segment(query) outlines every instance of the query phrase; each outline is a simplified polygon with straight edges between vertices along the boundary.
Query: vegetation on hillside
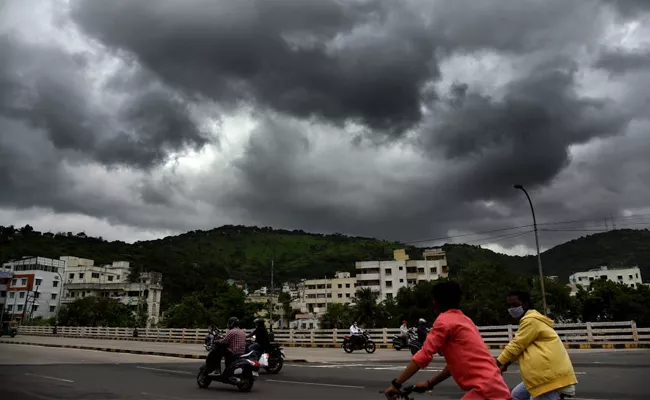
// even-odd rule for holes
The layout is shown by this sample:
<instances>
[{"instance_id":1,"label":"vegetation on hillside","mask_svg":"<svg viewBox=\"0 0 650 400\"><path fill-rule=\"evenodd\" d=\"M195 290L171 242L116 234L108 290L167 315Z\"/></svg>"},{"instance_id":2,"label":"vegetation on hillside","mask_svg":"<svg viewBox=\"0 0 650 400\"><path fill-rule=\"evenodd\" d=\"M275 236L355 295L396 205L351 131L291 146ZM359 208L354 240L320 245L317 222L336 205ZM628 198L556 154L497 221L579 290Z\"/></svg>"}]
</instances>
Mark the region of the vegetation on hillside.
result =
<instances>
[{"instance_id":1,"label":"vegetation on hillside","mask_svg":"<svg viewBox=\"0 0 650 400\"><path fill-rule=\"evenodd\" d=\"M403 246L398 243L369 238L334 235L311 234L303 232L239 226L225 226L207 231L194 231L157 240L137 242L132 244L89 237L82 233L41 233L28 226L20 228L0 227L0 262L25 256L41 256L55 258L66 254L93 259L99 265L118 260L130 261L135 272L142 269L163 272L163 309L202 289L210 280L242 279L252 288L269 285L271 257L275 260L275 286L285 281L332 276L337 271L354 272L355 260L392 260L392 251ZM650 274L650 230L617 230L580 238L551 249L543 254L544 267L546 275L558 275L562 283L570 273L603 265L618 266L639 265L646 280ZM458 278L469 265L487 263L521 276L535 275L536 271L535 257L512 257L475 246L454 244L445 246L452 276ZM407 250L412 259L421 258L421 250L408 245ZM475 279L492 279L492 277L478 277Z\"/></svg>"}]
</instances>

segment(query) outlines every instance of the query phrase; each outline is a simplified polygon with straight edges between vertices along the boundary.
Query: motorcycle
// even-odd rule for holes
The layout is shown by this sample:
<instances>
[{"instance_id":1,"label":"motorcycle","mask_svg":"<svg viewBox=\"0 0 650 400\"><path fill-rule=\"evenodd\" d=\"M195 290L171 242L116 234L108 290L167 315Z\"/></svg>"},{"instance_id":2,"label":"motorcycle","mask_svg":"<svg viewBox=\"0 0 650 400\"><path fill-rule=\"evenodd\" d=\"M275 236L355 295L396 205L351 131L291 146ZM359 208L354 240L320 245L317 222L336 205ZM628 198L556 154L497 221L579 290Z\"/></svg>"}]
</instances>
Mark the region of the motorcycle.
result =
<instances>
[{"instance_id":1,"label":"motorcycle","mask_svg":"<svg viewBox=\"0 0 650 400\"><path fill-rule=\"evenodd\" d=\"M417 341L417 333L415 328L409 328L408 333L407 331L406 337L400 334L393 336L392 343L393 347L397 352L404 348L408 347L410 342L415 338Z\"/></svg>"},{"instance_id":2,"label":"motorcycle","mask_svg":"<svg viewBox=\"0 0 650 400\"><path fill-rule=\"evenodd\" d=\"M284 350L279 343L275 342L270 342L270 352L262 354L255 352L254 357L268 373L275 374L279 373L283 366L285 357L286 358ZM252 336L248 342L249 346L255 342L255 336Z\"/></svg>"},{"instance_id":3,"label":"motorcycle","mask_svg":"<svg viewBox=\"0 0 650 400\"><path fill-rule=\"evenodd\" d=\"M197 377L197 383L200 388L204 389L208 388L212 381L215 381L235 386L241 392L251 392L255 380L259 375L260 364L253 359L253 352L249 352L233 360L223 371L220 375L211 375L207 373L207 360L199 369Z\"/></svg>"},{"instance_id":4,"label":"motorcycle","mask_svg":"<svg viewBox=\"0 0 650 400\"><path fill-rule=\"evenodd\" d=\"M351 353L356 350L364 350L370 354L375 352L376 348L375 343L371 340L369 336L369 332L364 331L359 334L363 340L355 340L353 341L351 336L344 336L344 340L342 345L343 349L346 353Z\"/></svg>"}]
</instances>

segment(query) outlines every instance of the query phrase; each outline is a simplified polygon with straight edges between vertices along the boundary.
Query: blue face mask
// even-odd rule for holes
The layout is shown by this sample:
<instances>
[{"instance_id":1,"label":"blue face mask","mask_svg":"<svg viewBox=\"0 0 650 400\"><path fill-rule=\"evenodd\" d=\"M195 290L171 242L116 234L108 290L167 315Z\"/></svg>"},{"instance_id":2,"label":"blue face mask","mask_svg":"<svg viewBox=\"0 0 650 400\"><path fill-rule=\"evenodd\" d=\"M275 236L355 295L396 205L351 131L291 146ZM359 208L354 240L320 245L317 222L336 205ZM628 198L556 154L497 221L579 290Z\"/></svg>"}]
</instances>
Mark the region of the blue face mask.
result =
<instances>
[{"instance_id":1,"label":"blue face mask","mask_svg":"<svg viewBox=\"0 0 650 400\"><path fill-rule=\"evenodd\" d=\"M521 306L517 306L519 307L513 307L508 309L509 314L514 318L517 319L521 318L524 314L525 313L523 307Z\"/></svg>"}]
</instances>

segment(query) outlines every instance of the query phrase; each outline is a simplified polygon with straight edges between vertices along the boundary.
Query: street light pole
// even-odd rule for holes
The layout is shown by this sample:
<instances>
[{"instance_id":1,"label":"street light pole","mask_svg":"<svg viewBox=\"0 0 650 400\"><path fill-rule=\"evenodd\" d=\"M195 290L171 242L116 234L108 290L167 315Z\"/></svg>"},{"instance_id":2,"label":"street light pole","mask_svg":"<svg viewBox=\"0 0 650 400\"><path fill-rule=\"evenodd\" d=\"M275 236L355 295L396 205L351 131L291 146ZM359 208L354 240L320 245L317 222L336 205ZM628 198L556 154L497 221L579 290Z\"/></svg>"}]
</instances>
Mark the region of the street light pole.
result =
<instances>
[{"instance_id":1,"label":"street light pole","mask_svg":"<svg viewBox=\"0 0 650 400\"><path fill-rule=\"evenodd\" d=\"M274 249L270 242L268 236L258 231L252 231L262 236L266 240L267 244L271 251L271 293L269 301L270 303L269 317L270 321L270 325L271 331L273 328L273 306L274 308L273 300L274 278Z\"/></svg>"},{"instance_id":2,"label":"street light pole","mask_svg":"<svg viewBox=\"0 0 650 400\"><path fill-rule=\"evenodd\" d=\"M533 219L534 232L535 236L537 255L538 266L542 298L543 306L543 314L546 315L547 313L547 306L545 290L544 279L540 250L538 234L538 230L537 226L535 213L532 201L528 193L523 185L517 184L513 188L523 191L527 198L530 206Z\"/></svg>"}]
</instances>

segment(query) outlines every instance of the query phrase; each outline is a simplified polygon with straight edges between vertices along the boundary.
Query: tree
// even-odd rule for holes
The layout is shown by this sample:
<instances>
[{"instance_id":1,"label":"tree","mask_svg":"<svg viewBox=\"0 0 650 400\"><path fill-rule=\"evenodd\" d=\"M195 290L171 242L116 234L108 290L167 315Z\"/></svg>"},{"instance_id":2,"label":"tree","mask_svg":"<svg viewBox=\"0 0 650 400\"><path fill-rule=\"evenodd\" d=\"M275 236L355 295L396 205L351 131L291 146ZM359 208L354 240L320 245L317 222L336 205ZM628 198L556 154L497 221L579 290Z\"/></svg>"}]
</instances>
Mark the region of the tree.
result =
<instances>
[{"instance_id":1,"label":"tree","mask_svg":"<svg viewBox=\"0 0 650 400\"><path fill-rule=\"evenodd\" d=\"M365 327L375 327L378 308L377 300L380 293L369 288L361 288L356 293L354 311L355 309L354 318L357 323Z\"/></svg>"},{"instance_id":2,"label":"tree","mask_svg":"<svg viewBox=\"0 0 650 400\"><path fill-rule=\"evenodd\" d=\"M323 315L321 319L321 324L324 329L341 329L349 327L351 323L353 311L348 304L338 303L333 303L328 306L327 311Z\"/></svg>"},{"instance_id":3,"label":"tree","mask_svg":"<svg viewBox=\"0 0 650 400\"><path fill-rule=\"evenodd\" d=\"M128 306L110 298L98 297L91 296L80 299L65 305L61 308L58 314L58 324L64 326L99 326L122 327L131 327L135 325L135 315Z\"/></svg>"},{"instance_id":4,"label":"tree","mask_svg":"<svg viewBox=\"0 0 650 400\"><path fill-rule=\"evenodd\" d=\"M172 306L165 314L163 324L170 328L201 328L209 326L212 322L208 311L196 295L190 295L184 297L180 303Z\"/></svg>"}]
</instances>

